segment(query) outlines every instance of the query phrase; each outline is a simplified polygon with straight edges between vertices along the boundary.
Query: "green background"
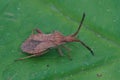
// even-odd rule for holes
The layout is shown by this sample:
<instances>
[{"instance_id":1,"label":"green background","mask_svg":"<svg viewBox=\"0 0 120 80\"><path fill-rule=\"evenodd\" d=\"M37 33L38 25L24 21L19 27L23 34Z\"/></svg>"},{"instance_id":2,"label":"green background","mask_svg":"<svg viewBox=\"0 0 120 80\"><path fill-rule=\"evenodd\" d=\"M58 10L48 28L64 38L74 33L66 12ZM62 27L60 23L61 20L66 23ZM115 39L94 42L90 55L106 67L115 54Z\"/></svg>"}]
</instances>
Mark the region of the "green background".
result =
<instances>
[{"instance_id":1,"label":"green background","mask_svg":"<svg viewBox=\"0 0 120 80\"><path fill-rule=\"evenodd\" d=\"M120 29L120 10L119 8L120 0L65 0L0 0L0 80L79 80L115 80L119 80L120 78ZM14 60L23 57L27 56L27 54L22 53L20 47L23 42L31 33L34 28L38 28L40 29L45 33L51 33L55 30L59 31L65 35L68 35L73 33L77 29L83 13L84 12L86 13L86 17L82 28L79 34L79 38L83 41L93 49L95 53L95 56L92 56L88 50L78 43L70 43L65 45L72 49L70 53L73 59L74 60L70 61L67 56L61 57L59 56L58 52L54 49L51 50L46 54L42 56L37 57L28 59L22 61L14 62ZM63 47L63 51L66 56L68 53Z\"/></svg>"}]
</instances>

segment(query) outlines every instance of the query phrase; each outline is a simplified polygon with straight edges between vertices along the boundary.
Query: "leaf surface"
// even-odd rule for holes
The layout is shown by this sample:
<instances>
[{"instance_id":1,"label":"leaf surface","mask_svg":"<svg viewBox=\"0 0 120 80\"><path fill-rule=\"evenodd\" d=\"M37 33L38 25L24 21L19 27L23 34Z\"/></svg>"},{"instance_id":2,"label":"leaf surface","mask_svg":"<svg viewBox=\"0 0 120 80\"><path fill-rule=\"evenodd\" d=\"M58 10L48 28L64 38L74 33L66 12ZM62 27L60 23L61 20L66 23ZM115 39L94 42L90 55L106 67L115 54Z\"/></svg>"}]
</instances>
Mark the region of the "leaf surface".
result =
<instances>
[{"instance_id":1,"label":"leaf surface","mask_svg":"<svg viewBox=\"0 0 120 80\"><path fill-rule=\"evenodd\" d=\"M87 0L50 0L52 1L46 0L1 0L0 3L0 64L0 79L3 80L79 80L88 80L86 79L93 80L119 80L120 76L120 57L119 59L120 53L120 32L119 28L120 24L120 18L119 13L120 15L119 5L120 1L116 0L112 1L113 0L91 0L93 1ZM28 38L29 35L31 35L33 29L38 28L43 32L46 33L51 33L56 30L64 34L64 35L68 35L74 33L77 29L80 21L82 17L83 12L87 13L86 14L86 17L84 23L78 36L79 40L80 39L88 45L94 50L96 56L92 56L88 50L78 43L69 43L65 45L72 49L69 53L66 49L62 48L63 52L65 55L64 57L60 57L57 50L53 49L46 53L45 55L28 59L22 61L14 62L14 60L22 57L29 56L26 54L21 52L21 51L20 47L24 40ZM68 59L67 54L68 54L70 53L71 56L73 60L71 61Z\"/></svg>"}]
</instances>

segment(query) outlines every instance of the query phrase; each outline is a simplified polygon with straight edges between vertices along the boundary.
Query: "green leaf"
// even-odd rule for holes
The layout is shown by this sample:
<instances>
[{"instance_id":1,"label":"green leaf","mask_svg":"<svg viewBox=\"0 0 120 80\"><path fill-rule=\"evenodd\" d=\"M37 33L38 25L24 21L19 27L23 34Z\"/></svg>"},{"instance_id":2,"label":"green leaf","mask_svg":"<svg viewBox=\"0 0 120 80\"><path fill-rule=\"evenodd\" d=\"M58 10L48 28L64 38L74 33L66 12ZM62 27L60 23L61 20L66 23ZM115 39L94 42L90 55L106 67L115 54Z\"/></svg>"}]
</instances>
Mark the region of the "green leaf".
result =
<instances>
[{"instance_id":1,"label":"green leaf","mask_svg":"<svg viewBox=\"0 0 120 80\"><path fill-rule=\"evenodd\" d=\"M1 0L0 3L0 64L0 80L56 80L88 80L86 79L95 80L119 80L120 76L120 57L119 59L120 53L120 31L119 29L120 23L119 13L120 15L119 5L120 1L116 0L112 1L112 0L60 0L31 0ZM70 43L65 45L72 49L69 53L66 49L62 48L63 52L65 55L64 57L60 57L56 49L52 49L44 55L16 62L14 60L22 57L29 56L21 51L20 47L24 40L28 38L29 35L31 35L33 29L38 28L45 33L51 33L55 30L59 31L65 35L73 34L77 29L80 21L82 17L83 12L86 12L86 17L84 23L79 34L79 38L92 48L95 52L95 56L92 56L88 50L78 43ZM70 53L72 58L71 62L66 55Z\"/></svg>"}]
</instances>

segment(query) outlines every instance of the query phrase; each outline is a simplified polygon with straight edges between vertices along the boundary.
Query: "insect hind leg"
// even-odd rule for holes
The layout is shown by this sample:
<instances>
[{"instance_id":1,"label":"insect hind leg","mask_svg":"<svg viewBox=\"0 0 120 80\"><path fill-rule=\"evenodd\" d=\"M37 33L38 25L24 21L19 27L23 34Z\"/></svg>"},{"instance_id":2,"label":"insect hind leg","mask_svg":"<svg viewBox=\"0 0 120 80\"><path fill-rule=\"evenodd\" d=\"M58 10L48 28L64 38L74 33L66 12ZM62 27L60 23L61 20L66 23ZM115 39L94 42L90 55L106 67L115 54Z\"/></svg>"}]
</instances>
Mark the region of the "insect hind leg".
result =
<instances>
[{"instance_id":1,"label":"insect hind leg","mask_svg":"<svg viewBox=\"0 0 120 80\"><path fill-rule=\"evenodd\" d=\"M38 54L34 54L21 58L14 60L17 61L18 61L30 58L34 57L39 56L49 51L47 50L44 51L39 54L38 52Z\"/></svg>"},{"instance_id":2,"label":"insect hind leg","mask_svg":"<svg viewBox=\"0 0 120 80\"><path fill-rule=\"evenodd\" d=\"M31 55L21 58L14 60L17 61L27 59L33 57L38 56L34 54L32 55Z\"/></svg>"}]
</instances>

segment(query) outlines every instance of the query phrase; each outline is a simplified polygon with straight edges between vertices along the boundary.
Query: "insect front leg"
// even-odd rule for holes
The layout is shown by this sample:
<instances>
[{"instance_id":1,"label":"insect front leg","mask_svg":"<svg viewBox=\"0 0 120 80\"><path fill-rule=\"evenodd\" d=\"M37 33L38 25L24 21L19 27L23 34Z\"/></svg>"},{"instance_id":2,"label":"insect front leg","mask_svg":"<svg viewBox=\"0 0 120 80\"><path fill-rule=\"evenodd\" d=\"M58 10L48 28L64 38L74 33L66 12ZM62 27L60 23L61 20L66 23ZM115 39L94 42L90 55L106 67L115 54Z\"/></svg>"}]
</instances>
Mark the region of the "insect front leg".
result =
<instances>
[{"instance_id":1,"label":"insect front leg","mask_svg":"<svg viewBox=\"0 0 120 80\"><path fill-rule=\"evenodd\" d=\"M71 49L63 45L62 45L68 52L68 54L67 55L70 60L72 60L71 56L70 55L70 51Z\"/></svg>"},{"instance_id":2,"label":"insect front leg","mask_svg":"<svg viewBox=\"0 0 120 80\"><path fill-rule=\"evenodd\" d=\"M51 40L51 41L57 48L60 55L60 56L64 56L64 54L63 54L61 49L59 45L58 46L55 42Z\"/></svg>"},{"instance_id":3,"label":"insect front leg","mask_svg":"<svg viewBox=\"0 0 120 80\"><path fill-rule=\"evenodd\" d=\"M67 48L68 54L67 55L70 60L72 60L71 56L70 55L70 49L67 47L63 45L62 45L66 50ZM64 55L60 47L57 48L60 55L60 56L64 56Z\"/></svg>"},{"instance_id":4,"label":"insect front leg","mask_svg":"<svg viewBox=\"0 0 120 80\"><path fill-rule=\"evenodd\" d=\"M42 31L41 30L36 28L36 32L42 34Z\"/></svg>"},{"instance_id":5,"label":"insect front leg","mask_svg":"<svg viewBox=\"0 0 120 80\"><path fill-rule=\"evenodd\" d=\"M60 47L57 48L60 55L60 56L64 56L64 55Z\"/></svg>"},{"instance_id":6,"label":"insect front leg","mask_svg":"<svg viewBox=\"0 0 120 80\"><path fill-rule=\"evenodd\" d=\"M37 29L33 29L32 32L32 36L35 32L34 31L36 31L38 33L42 34L41 30L36 28Z\"/></svg>"}]
</instances>

